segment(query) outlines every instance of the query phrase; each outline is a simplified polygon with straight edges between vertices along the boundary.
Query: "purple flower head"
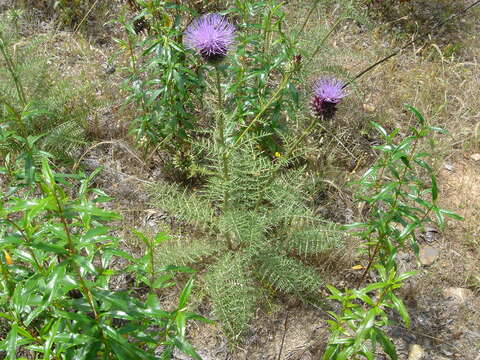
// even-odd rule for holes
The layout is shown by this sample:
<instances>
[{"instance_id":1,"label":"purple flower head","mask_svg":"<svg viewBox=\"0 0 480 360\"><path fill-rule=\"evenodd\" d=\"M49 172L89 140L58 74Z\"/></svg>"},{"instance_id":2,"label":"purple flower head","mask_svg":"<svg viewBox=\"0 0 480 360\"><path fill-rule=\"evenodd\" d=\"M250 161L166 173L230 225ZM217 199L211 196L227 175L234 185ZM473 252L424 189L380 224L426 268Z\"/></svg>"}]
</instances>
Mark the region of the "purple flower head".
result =
<instances>
[{"instance_id":1,"label":"purple flower head","mask_svg":"<svg viewBox=\"0 0 480 360\"><path fill-rule=\"evenodd\" d=\"M213 62L217 62L222 60L226 56L229 49L233 43L235 31L235 27L226 20L227 19L219 14L213 13L215 14L207 14L194 20L187 28L184 33L184 45L188 48L194 50L201 55L206 61Z\"/></svg>"},{"instance_id":2,"label":"purple flower head","mask_svg":"<svg viewBox=\"0 0 480 360\"><path fill-rule=\"evenodd\" d=\"M336 106L341 100L346 95L343 89L344 83L341 81L334 78L319 78L315 83L313 89L314 95L311 104L312 110L315 116L319 117L323 116L328 117L332 117L336 110Z\"/></svg>"}]
</instances>

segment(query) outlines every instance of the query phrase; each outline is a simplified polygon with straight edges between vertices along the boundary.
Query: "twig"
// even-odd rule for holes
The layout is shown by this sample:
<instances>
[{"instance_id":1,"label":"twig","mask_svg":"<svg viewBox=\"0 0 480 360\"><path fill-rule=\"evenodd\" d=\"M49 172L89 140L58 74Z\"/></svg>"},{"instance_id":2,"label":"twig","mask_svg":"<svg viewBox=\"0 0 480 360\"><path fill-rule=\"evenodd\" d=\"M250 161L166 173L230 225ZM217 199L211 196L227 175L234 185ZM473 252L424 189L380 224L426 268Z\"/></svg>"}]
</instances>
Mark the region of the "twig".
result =
<instances>
[{"instance_id":1,"label":"twig","mask_svg":"<svg viewBox=\"0 0 480 360\"><path fill-rule=\"evenodd\" d=\"M278 355L277 360L280 360L283 351L286 335L287 331L288 319L288 313L287 311L284 323L284 330L282 338L282 340L280 348Z\"/></svg>"},{"instance_id":2,"label":"twig","mask_svg":"<svg viewBox=\"0 0 480 360\"><path fill-rule=\"evenodd\" d=\"M451 15L445 20L430 28L430 30L426 32L421 35L415 37L410 41L398 50L383 58L363 70L359 73L350 81L346 83L343 87L343 89L365 74L384 62L397 55L404 50L416 42L425 38L432 34L433 31L443 26L450 21L455 18L459 16L464 14L474 7L480 4L480 0L477 1L463 9L463 10L457 13Z\"/></svg>"},{"instance_id":3,"label":"twig","mask_svg":"<svg viewBox=\"0 0 480 360\"><path fill-rule=\"evenodd\" d=\"M74 34L78 31L80 27L89 15L98 2L100 0L96 0L89 9L78 25L76 26L74 30Z\"/></svg>"},{"instance_id":4,"label":"twig","mask_svg":"<svg viewBox=\"0 0 480 360\"><path fill-rule=\"evenodd\" d=\"M90 151L99 146L105 144L110 144L117 145L121 147L125 150L134 158L144 166L145 164L137 155L124 144L120 141L104 141L93 145L86 150L80 157L74 165L73 167L73 171L75 171L80 163L83 159Z\"/></svg>"}]
</instances>

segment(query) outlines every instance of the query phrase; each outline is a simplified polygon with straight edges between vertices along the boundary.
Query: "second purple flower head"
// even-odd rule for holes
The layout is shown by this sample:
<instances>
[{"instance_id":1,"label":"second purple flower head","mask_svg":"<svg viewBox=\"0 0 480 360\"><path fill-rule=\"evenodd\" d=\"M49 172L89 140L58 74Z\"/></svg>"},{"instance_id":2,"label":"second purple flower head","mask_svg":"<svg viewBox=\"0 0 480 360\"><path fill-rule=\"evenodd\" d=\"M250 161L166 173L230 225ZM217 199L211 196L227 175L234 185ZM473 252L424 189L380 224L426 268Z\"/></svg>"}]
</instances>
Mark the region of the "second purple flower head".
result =
<instances>
[{"instance_id":1,"label":"second purple flower head","mask_svg":"<svg viewBox=\"0 0 480 360\"><path fill-rule=\"evenodd\" d=\"M314 85L313 90L314 94L311 103L312 110L315 116L320 117L324 116L329 117L333 116L336 110L336 106L346 94L343 89L345 87L343 82L332 77L325 77L317 80Z\"/></svg>"},{"instance_id":2,"label":"second purple flower head","mask_svg":"<svg viewBox=\"0 0 480 360\"><path fill-rule=\"evenodd\" d=\"M187 28L184 33L184 45L188 48L194 50L202 56L206 61L214 63L222 60L227 54L233 43L235 34L235 27L226 20L226 18L219 14L213 13L215 14L206 14L194 20Z\"/></svg>"}]
</instances>

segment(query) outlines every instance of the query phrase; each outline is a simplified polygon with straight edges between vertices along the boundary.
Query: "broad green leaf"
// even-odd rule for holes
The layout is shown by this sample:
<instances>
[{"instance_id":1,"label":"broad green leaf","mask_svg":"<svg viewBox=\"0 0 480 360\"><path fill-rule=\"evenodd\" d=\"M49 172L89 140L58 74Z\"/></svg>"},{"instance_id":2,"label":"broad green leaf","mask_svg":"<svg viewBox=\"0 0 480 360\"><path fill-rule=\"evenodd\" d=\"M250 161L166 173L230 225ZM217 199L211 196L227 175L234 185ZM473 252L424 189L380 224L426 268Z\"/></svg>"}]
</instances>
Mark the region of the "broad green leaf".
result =
<instances>
[{"instance_id":1,"label":"broad green leaf","mask_svg":"<svg viewBox=\"0 0 480 360\"><path fill-rule=\"evenodd\" d=\"M422 114L414 107L410 105L406 104L405 107L415 115L419 121L421 125L425 125L426 122Z\"/></svg>"},{"instance_id":2,"label":"broad green leaf","mask_svg":"<svg viewBox=\"0 0 480 360\"><path fill-rule=\"evenodd\" d=\"M365 316L357 330L356 330L354 347L356 347L360 345L365 339L370 330L375 323L375 318L376 314L374 310L375 309L370 309Z\"/></svg>"},{"instance_id":3,"label":"broad green leaf","mask_svg":"<svg viewBox=\"0 0 480 360\"><path fill-rule=\"evenodd\" d=\"M438 197L438 190L437 183L435 175L432 174L431 177L431 184L432 200L434 203L437 199Z\"/></svg>"},{"instance_id":4,"label":"broad green leaf","mask_svg":"<svg viewBox=\"0 0 480 360\"><path fill-rule=\"evenodd\" d=\"M196 360L202 360L202 359L195 350L192 345L187 342L184 338L179 337L175 337L174 342L175 346L181 351Z\"/></svg>"},{"instance_id":5,"label":"broad green leaf","mask_svg":"<svg viewBox=\"0 0 480 360\"><path fill-rule=\"evenodd\" d=\"M182 311L177 311L175 319L176 324L177 328L177 331L180 337L183 338L185 337L186 325L186 320L185 313Z\"/></svg>"},{"instance_id":6,"label":"broad green leaf","mask_svg":"<svg viewBox=\"0 0 480 360\"><path fill-rule=\"evenodd\" d=\"M174 276L174 274L166 274L155 279L154 281L150 286L155 289L170 287L172 283L167 281L171 280Z\"/></svg>"},{"instance_id":7,"label":"broad green leaf","mask_svg":"<svg viewBox=\"0 0 480 360\"><path fill-rule=\"evenodd\" d=\"M44 360L50 360L50 355L51 349L60 326L62 321L61 320L57 320L53 325L51 328L48 338L46 340L44 347Z\"/></svg>"},{"instance_id":8,"label":"broad green leaf","mask_svg":"<svg viewBox=\"0 0 480 360\"><path fill-rule=\"evenodd\" d=\"M9 332L7 336L7 358L10 360L16 360L17 339L17 324L13 323Z\"/></svg>"},{"instance_id":9,"label":"broad green leaf","mask_svg":"<svg viewBox=\"0 0 480 360\"><path fill-rule=\"evenodd\" d=\"M456 220L463 221L464 219L463 217L451 211L443 209L440 209L440 211L442 214L447 216Z\"/></svg>"},{"instance_id":10,"label":"broad green leaf","mask_svg":"<svg viewBox=\"0 0 480 360\"><path fill-rule=\"evenodd\" d=\"M104 210L94 206L92 203L83 203L85 204L73 205L66 208L65 211L70 211L77 212L81 214L94 216L100 218L107 220L119 220L122 218L117 212Z\"/></svg>"},{"instance_id":11,"label":"broad green leaf","mask_svg":"<svg viewBox=\"0 0 480 360\"><path fill-rule=\"evenodd\" d=\"M371 125L377 129L384 138L386 138L388 137L388 133L387 132L382 126L375 122L371 121Z\"/></svg>"},{"instance_id":12,"label":"broad green leaf","mask_svg":"<svg viewBox=\"0 0 480 360\"><path fill-rule=\"evenodd\" d=\"M94 239L98 237L100 237L109 233L111 229L107 226L97 226L87 231L80 239L81 242L90 242Z\"/></svg>"},{"instance_id":13,"label":"broad green leaf","mask_svg":"<svg viewBox=\"0 0 480 360\"><path fill-rule=\"evenodd\" d=\"M205 323L214 324L215 322L215 321L208 319L200 315L193 313L186 312L185 315L187 320L194 320L201 321Z\"/></svg>"},{"instance_id":14,"label":"broad green leaf","mask_svg":"<svg viewBox=\"0 0 480 360\"><path fill-rule=\"evenodd\" d=\"M186 307L188 299L189 299L191 292L193 288L193 279L190 279L185 286L180 296L179 300L178 309L182 309Z\"/></svg>"},{"instance_id":15,"label":"broad green leaf","mask_svg":"<svg viewBox=\"0 0 480 360\"><path fill-rule=\"evenodd\" d=\"M324 360L328 360L335 359L335 357L339 350L339 347L332 344L329 344L324 354L322 359Z\"/></svg>"},{"instance_id":16,"label":"broad green leaf","mask_svg":"<svg viewBox=\"0 0 480 360\"><path fill-rule=\"evenodd\" d=\"M389 296L393 304L395 309L398 311L406 325L408 328L410 325L410 318L408 312L408 311L402 300L392 293L390 293Z\"/></svg>"},{"instance_id":17,"label":"broad green leaf","mask_svg":"<svg viewBox=\"0 0 480 360\"><path fill-rule=\"evenodd\" d=\"M48 185L51 190L53 190L55 185L55 181L53 173L48 163L48 160L44 158L43 160L42 158L42 175L46 184Z\"/></svg>"},{"instance_id":18,"label":"broad green leaf","mask_svg":"<svg viewBox=\"0 0 480 360\"><path fill-rule=\"evenodd\" d=\"M371 329L374 333L376 339L381 345L386 354L393 360L397 360L398 358L396 351L395 346L391 340L383 333L383 331L375 327Z\"/></svg>"},{"instance_id":19,"label":"broad green leaf","mask_svg":"<svg viewBox=\"0 0 480 360\"><path fill-rule=\"evenodd\" d=\"M168 234L164 232L159 232L155 237L155 242L157 245L169 239L169 238Z\"/></svg>"},{"instance_id":20,"label":"broad green leaf","mask_svg":"<svg viewBox=\"0 0 480 360\"><path fill-rule=\"evenodd\" d=\"M441 230L442 229L443 229L445 225L445 219L443 214L441 210L436 206L434 206L433 205L432 210L435 214L437 218L438 224Z\"/></svg>"}]
</instances>

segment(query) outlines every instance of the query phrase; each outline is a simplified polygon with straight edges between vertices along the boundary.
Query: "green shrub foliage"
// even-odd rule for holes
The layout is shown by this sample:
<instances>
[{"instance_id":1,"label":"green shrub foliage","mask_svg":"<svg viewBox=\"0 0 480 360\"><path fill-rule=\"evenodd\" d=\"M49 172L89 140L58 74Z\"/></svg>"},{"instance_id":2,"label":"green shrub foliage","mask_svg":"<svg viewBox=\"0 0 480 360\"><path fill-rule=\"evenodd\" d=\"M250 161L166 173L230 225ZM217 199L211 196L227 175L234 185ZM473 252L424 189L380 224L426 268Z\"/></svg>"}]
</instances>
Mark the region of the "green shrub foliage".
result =
<instances>
[{"instance_id":1,"label":"green shrub foliage","mask_svg":"<svg viewBox=\"0 0 480 360\"><path fill-rule=\"evenodd\" d=\"M153 266L154 245L167 239L163 233L151 240L139 233L147 245L145 255L138 259L121 250L119 239L113 236L108 222L120 219L117 214L102 207L102 203L109 199L102 191L88 187L96 172L88 177L55 173L43 157L40 170L26 156L17 163L26 165L14 170L1 168L2 175L10 175L13 180L8 191L0 196L0 317L8 324L7 335L0 343L0 353L6 354L6 359L17 359L18 353L48 359L157 359L156 354L161 353L163 358L169 358L175 346L196 359L201 359L186 340L186 325L189 320L203 318L187 311L187 304L193 285L192 280L188 281L180 295L177 307L171 311L163 311L160 299L160 289L171 286L174 273L189 269L174 267L157 268ZM147 296L137 294L126 276L121 277L122 273L130 274L131 278L147 287ZM115 265L120 258L128 265L121 267ZM72 191L78 195L71 197Z\"/></svg>"}]
</instances>

